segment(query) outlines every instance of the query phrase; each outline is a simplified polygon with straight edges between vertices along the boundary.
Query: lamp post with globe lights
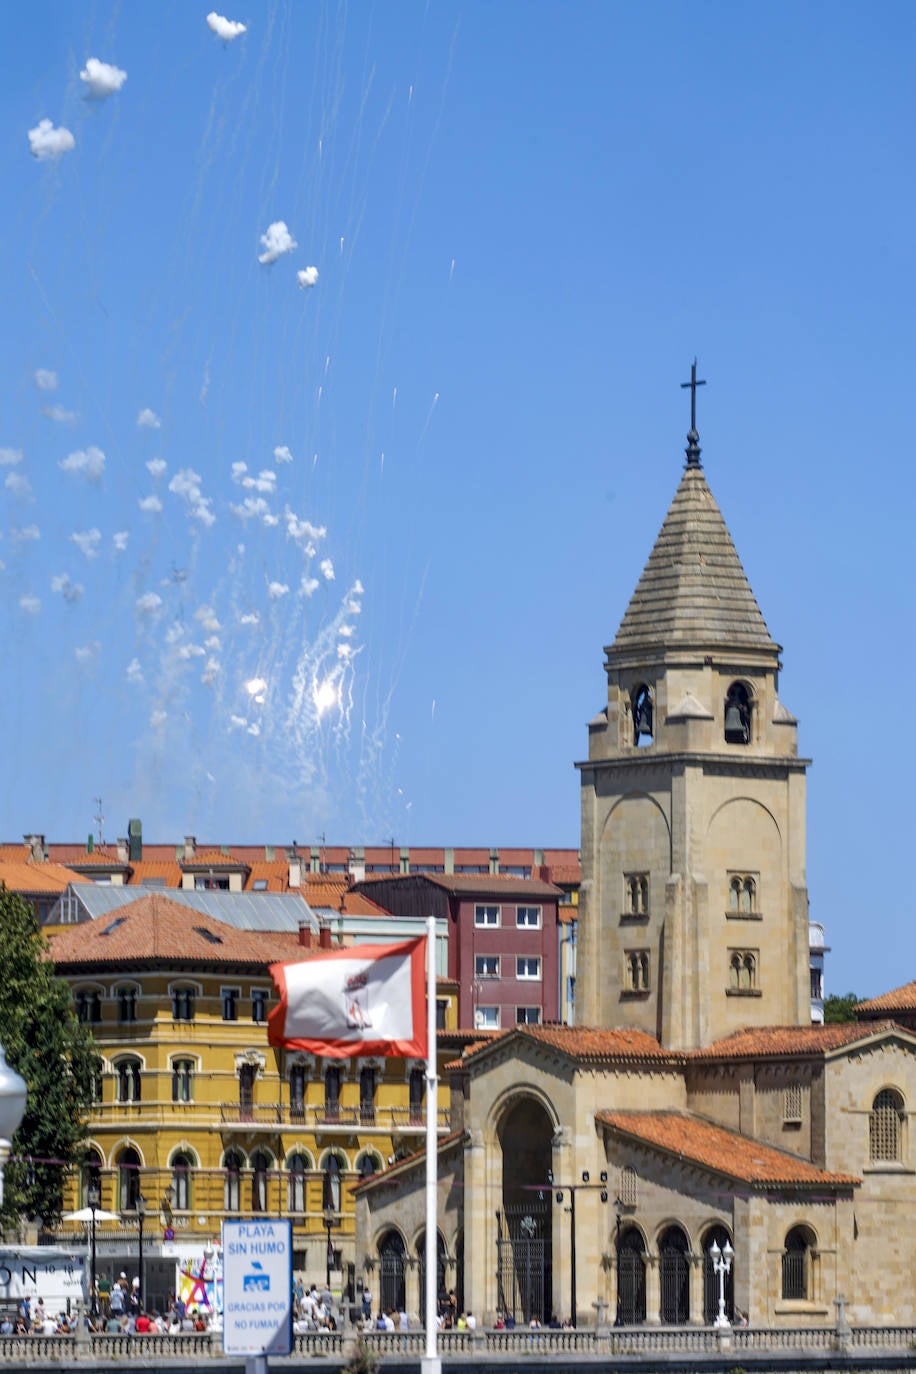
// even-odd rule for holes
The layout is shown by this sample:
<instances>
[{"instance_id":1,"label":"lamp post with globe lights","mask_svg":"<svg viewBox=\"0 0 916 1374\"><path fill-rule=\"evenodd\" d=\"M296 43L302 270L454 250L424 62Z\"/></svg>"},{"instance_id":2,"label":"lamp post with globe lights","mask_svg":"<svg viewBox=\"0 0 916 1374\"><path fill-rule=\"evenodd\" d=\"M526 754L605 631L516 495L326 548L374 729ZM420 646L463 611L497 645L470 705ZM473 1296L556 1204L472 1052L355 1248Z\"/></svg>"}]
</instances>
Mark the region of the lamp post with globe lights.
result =
<instances>
[{"instance_id":1,"label":"lamp post with globe lights","mask_svg":"<svg viewBox=\"0 0 916 1374\"><path fill-rule=\"evenodd\" d=\"M726 1278L731 1268L734 1252L727 1238L721 1249L715 1240L710 1248L709 1252L715 1274L718 1280L718 1314L714 1322L714 1328L723 1329L729 1328L731 1324L726 1314L725 1305L725 1284Z\"/></svg>"}]
</instances>

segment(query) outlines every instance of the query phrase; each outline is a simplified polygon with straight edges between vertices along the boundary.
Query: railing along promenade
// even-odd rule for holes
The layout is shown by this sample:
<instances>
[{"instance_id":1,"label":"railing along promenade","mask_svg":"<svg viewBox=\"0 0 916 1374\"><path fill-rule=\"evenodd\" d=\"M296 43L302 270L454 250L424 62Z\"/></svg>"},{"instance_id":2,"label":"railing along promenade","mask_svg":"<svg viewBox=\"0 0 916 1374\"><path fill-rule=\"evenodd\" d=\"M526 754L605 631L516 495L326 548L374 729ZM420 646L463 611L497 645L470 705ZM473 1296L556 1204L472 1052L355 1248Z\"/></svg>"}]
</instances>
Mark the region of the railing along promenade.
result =
<instances>
[{"instance_id":1,"label":"railing along promenade","mask_svg":"<svg viewBox=\"0 0 916 1374\"><path fill-rule=\"evenodd\" d=\"M731 1328L724 1344L718 1331L710 1327L639 1327L570 1329L445 1331L438 1333L438 1354L443 1358L475 1360L493 1356L508 1365L514 1358L555 1360L559 1357L617 1358L655 1356L695 1358L714 1357L727 1351L730 1367L740 1365L740 1356L761 1357L833 1351L853 1355L903 1355L907 1364L916 1359L916 1325L885 1327L849 1327L841 1338L836 1327ZM155 1366L177 1360L192 1363L224 1358L220 1332L166 1335L86 1334L56 1336L36 1335L0 1337L0 1363L45 1365L104 1364L114 1361ZM356 1333L352 1328L333 1332L316 1331L293 1337L293 1357L346 1360ZM425 1351L425 1332L419 1329L404 1332L367 1332L363 1335L369 1349L379 1358L420 1360Z\"/></svg>"}]
</instances>

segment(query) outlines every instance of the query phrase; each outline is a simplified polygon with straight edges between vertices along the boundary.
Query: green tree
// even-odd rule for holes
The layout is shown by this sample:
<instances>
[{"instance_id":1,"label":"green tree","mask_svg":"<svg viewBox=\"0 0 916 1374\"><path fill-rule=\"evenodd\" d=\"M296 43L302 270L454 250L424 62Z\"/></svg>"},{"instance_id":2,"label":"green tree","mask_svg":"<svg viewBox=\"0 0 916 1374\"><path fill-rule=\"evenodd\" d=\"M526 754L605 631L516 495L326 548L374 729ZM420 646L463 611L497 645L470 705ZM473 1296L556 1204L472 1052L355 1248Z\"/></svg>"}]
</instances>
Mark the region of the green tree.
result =
<instances>
[{"instance_id":1,"label":"green tree","mask_svg":"<svg viewBox=\"0 0 916 1374\"><path fill-rule=\"evenodd\" d=\"M13 1224L20 1215L39 1216L54 1223L61 1215L65 1176L81 1158L86 1121L93 1098L93 1085L101 1065L88 1028L77 1021L67 983L55 975L48 948L33 912L21 898L0 886L0 947L4 953L0 986L0 1038L9 1064L26 1080L27 1100L24 1118L12 1141L12 1155L4 1174L4 1199L0 1221Z\"/></svg>"},{"instance_id":2,"label":"green tree","mask_svg":"<svg viewBox=\"0 0 916 1374\"><path fill-rule=\"evenodd\" d=\"M830 995L824 1001L824 1016L825 1024L836 1024L853 1022L857 1019L855 1010L859 1000L854 993L849 992L844 995Z\"/></svg>"}]
</instances>

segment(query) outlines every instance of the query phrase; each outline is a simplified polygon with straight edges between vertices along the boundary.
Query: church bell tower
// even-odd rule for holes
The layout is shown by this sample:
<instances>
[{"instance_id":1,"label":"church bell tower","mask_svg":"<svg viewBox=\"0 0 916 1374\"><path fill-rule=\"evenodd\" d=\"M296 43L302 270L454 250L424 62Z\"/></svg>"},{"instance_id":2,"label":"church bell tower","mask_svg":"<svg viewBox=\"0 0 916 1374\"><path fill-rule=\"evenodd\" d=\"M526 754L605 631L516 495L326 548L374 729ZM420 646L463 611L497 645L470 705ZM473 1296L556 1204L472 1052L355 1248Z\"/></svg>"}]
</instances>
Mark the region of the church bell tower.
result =
<instances>
[{"instance_id":1,"label":"church bell tower","mask_svg":"<svg viewBox=\"0 0 916 1374\"><path fill-rule=\"evenodd\" d=\"M810 1022L807 896L805 870L806 760L798 758L796 721L778 699L779 647L771 637L701 465L695 410L697 382L694 363L686 466L676 493L606 658L608 705L590 722L588 760L580 763L582 882L578 921L577 1022L584 1025L635 1026L657 1036L667 1048L689 1051L748 1025L801 1025Z\"/></svg>"}]
</instances>

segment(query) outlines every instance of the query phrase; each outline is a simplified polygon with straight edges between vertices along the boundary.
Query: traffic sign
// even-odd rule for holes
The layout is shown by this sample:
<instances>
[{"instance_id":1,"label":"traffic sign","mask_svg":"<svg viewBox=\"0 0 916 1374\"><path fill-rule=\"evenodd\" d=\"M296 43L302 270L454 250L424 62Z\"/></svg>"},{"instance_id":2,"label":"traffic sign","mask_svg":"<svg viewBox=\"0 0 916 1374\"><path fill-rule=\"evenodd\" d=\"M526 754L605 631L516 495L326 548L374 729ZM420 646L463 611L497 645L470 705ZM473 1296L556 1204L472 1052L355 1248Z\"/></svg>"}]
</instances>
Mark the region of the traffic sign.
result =
<instances>
[{"instance_id":1,"label":"traffic sign","mask_svg":"<svg viewBox=\"0 0 916 1374\"><path fill-rule=\"evenodd\" d=\"M223 1268L224 1282L223 1349L227 1355L286 1355L292 1351L292 1233L290 1220L233 1220L223 1222Z\"/></svg>"}]
</instances>

